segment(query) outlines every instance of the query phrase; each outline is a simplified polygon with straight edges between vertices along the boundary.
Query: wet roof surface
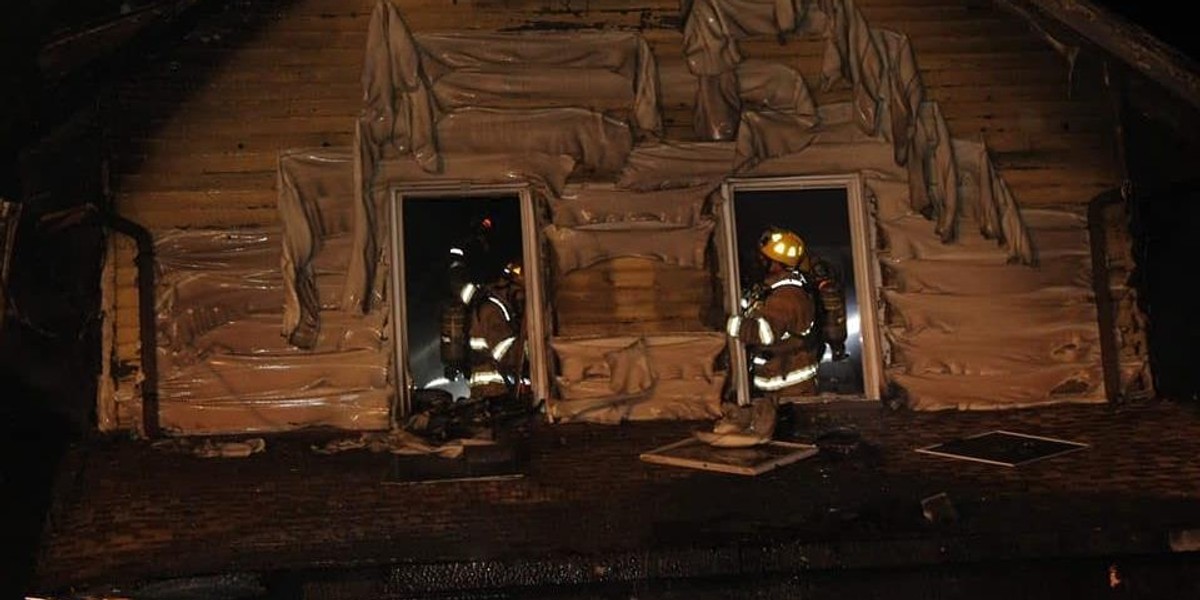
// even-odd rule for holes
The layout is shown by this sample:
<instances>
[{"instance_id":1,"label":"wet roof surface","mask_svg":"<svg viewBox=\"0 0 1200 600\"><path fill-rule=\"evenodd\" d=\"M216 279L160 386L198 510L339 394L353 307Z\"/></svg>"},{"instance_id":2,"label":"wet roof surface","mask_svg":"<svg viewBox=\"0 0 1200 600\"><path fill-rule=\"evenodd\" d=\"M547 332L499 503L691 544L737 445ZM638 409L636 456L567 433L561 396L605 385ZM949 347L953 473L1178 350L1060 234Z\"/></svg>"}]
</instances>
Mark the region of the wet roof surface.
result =
<instances>
[{"instance_id":1,"label":"wet roof surface","mask_svg":"<svg viewBox=\"0 0 1200 600\"><path fill-rule=\"evenodd\" d=\"M154 449L139 440L93 442L72 448L60 468L34 586L45 590L226 572L389 567L389 581L410 588L471 585L577 584L667 576L735 576L747 573L921 565L1020 558L1055 558L1125 554L1165 554L1188 544L1188 531L1200 527L1200 413L1195 406L1158 402L1139 406L1089 405L987 412L911 413L865 404L809 407L801 414L801 433L856 430L863 443L849 456L828 452L751 478L641 462L637 454L682 438L704 423L664 422L615 425L533 424L524 440L528 455L521 478L420 484L388 484L392 456L359 449L320 455L306 436L268 437L266 451L239 459L207 459ZM916 453L917 448L997 429L1082 442L1087 449L1013 468ZM929 521L922 513L921 500L944 492L957 519Z\"/></svg>"}]
</instances>

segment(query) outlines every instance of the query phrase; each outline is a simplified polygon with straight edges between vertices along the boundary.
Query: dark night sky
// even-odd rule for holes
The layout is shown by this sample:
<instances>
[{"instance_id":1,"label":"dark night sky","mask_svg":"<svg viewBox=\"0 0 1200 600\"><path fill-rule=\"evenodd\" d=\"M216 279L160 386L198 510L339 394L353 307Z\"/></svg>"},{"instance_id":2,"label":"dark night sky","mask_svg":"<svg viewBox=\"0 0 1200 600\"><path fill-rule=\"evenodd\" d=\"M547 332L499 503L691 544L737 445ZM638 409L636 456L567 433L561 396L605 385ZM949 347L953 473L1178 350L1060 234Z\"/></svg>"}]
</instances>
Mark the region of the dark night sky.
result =
<instances>
[{"instance_id":1,"label":"dark night sky","mask_svg":"<svg viewBox=\"0 0 1200 600\"><path fill-rule=\"evenodd\" d=\"M1200 56L1200 43L1197 42L1192 23L1178 9L1166 3L1143 0L1092 0L1093 3L1142 27L1162 41L1194 59Z\"/></svg>"}]
</instances>

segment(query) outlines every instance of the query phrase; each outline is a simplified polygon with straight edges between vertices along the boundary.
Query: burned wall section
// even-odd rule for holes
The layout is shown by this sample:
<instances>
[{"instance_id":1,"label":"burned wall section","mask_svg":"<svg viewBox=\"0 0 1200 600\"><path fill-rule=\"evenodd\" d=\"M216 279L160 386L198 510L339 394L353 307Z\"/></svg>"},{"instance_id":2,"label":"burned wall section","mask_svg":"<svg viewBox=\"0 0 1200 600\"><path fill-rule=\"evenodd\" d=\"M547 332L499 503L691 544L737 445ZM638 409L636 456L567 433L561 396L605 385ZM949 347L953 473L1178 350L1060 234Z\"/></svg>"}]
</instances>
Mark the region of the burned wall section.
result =
<instances>
[{"instance_id":1,"label":"burned wall section","mask_svg":"<svg viewBox=\"0 0 1200 600\"><path fill-rule=\"evenodd\" d=\"M101 130L93 123L94 114L86 110L25 149L21 157L21 210L8 267L7 320L1 331L6 376L21 381L14 387L39 391L34 395L5 405L23 415L18 421L38 420L50 431L80 433L95 427L94 402L101 349L100 273L104 258L104 229L95 215L105 204Z\"/></svg>"},{"instance_id":2,"label":"burned wall section","mask_svg":"<svg viewBox=\"0 0 1200 600\"><path fill-rule=\"evenodd\" d=\"M0 267L7 267L7 276L1 278L0 345L0 451L4 456L3 476L7 517L11 523L5 534L7 557L0 569L0 593L14 596L26 591L46 517L54 476L67 448L96 431L95 402L104 336L99 284L104 255L104 234L91 209L104 206L101 136L90 111L82 111L33 139L12 137L26 143L11 166L17 179L0 194L7 222L0 226Z\"/></svg>"},{"instance_id":3,"label":"burned wall section","mask_svg":"<svg viewBox=\"0 0 1200 600\"><path fill-rule=\"evenodd\" d=\"M1164 397L1194 401L1200 396L1200 380L1195 369L1192 350L1200 341L1200 326L1192 315L1193 297L1189 281L1197 253L1200 228L1200 181L1195 177L1194 166L1200 157L1200 113L1173 101L1175 108L1172 112L1138 110L1137 103L1129 114L1127 142L1131 182L1130 197L1124 207L1130 214L1131 257L1132 265L1127 283L1134 293L1140 309L1149 317L1145 330L1156 390ZM1130 94L1141 95L1151 93L1143 88L1131 85Z\"/></svg>"},{"instance_id":4,"label":"burned wall section","mask_svg":"<svg viewBox=\"0 0 1200 600\"><path fill-rule=\"evenodd\" d=\"M1121 18L1137 12L1111 11L1113 7L1016 0L1000 4L1024 14L1072 64L1072 93L1107 99L1115 185L1098 191L1092 203L1092 227L1101 236L1093 241L1097 256L1097 296L1109 296L1108 308L1102 307L1101 324L1113 347L1107 359L1119 373L1110 397L1130 400L1160 394L1169 397L1195 397L1196 387L1183 355L1198 336L1182 314L1177 298L1186 294L1174 281L1177 251L1190 251L1186 241L1199 223L1189 207L1195 184L1194 168L1200 136L1195 55L1175 37L1161 38ZM1172 373L1159 375L1160 366ZM1159 382L1168 387L1156 391Z\"/></svg>"},{"instance_id":5,"label":"burned wall section","mask_svg":"<svg viewBox=\"0 0 1200 600\"><path fill-rule=\"evenodd\" d=\"M1194 179L1177 185L1159 188L1156 192L1137 198L1140 226L1137 249L1138 272L1133 282L1144 301L1145 310L1151 316L1146 333L1155 376L1155 386L1160 396L1193 402L1200 398L1200 379L1197 375L1193 350L1200 341L1200 329L1194 316L1194 293L1188 280L1194 271L1194 259L1200 251L1197 234L1200 223L1200 189Z\"/></svg>"}]
</instances>

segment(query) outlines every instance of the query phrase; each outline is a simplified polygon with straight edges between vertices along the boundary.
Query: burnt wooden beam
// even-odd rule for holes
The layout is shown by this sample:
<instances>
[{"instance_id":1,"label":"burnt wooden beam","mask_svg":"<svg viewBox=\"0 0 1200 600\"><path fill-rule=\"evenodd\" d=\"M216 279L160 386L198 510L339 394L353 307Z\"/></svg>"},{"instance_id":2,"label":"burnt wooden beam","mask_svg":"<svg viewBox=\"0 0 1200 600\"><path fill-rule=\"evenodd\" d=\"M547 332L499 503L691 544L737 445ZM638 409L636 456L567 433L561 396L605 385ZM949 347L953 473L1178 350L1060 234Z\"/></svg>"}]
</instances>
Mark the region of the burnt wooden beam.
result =
<instances>
[{"instance_id":1,"label":"burnt wooden beam","mask_svg":"<svg viewBox=\"0 0 1200 600\"><path fill-rule=\"evenodd\" d=\"M1200 66L1191 58L1160 40L1141 27L1086 0L996 0L999 5L1031 7L1067 27L1128 64L1139 73L1170 90L1194 107L1200 108Z\"/></svg>"},{"instance_id":2,"label":"burnt wooden beam","mask_svg":"<svg viewBox=\"0 0 1200 600\"><path fill-rule=\"evenodd\" d=\"M123 46L141 32L154 25L172 20L203 0L164 0L76 31L65 32L43 44L38 53L37 61L42 74L49 79L59 79L93 61L107 56Z\"/></svg>"}]
</instances>

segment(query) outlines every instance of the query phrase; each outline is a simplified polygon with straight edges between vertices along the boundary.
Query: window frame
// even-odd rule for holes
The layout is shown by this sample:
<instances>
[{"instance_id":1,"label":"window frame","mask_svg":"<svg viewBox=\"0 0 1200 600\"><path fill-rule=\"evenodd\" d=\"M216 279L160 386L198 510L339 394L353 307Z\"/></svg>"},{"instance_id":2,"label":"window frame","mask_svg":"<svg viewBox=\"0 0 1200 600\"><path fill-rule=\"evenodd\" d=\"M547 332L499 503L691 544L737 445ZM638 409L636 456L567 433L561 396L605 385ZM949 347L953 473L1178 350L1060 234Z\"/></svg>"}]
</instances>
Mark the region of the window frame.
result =
<instances>
[{"instance_id":1,"label":"window frame","mask_svg":"<svg viewBox=\"0 0 1200 600\"><path fill-rule=\"evenodd\" d=\"M727 314L736 314L742 296L736 220L736 196L739 191L792 191L845 189L850 228L849 232L862 348L863 397L852 396L848 398L879 401L885 397L885 382L883 370L885 351L882 331L879 327L878 298L881 279L879 265L874 255L875 241L872 218L866 198L861 175L853 173L797 176L729 178L722 183L718 225L721 242L717 246L724 272L725 308ZM748 375L748 359L745 345L733 337L728 340L731 374L736 400L739 405L749 405L752 393ZM801 401L815 403L838 399L848 399L847 395L826 393Z\"/></svg>"},{"instance_id":2,"label":"window frame","mask_svg":"<svg viewBox=\"0 0 1200 600\"><path fill-rule=\"evenodd\" d=\"M406 200L416 199L425 200L442 198L448 200L484 196L502 196L512 194L513 200L520 203L522 250L524 264L526 301L525 320L534 406L544 402L549 392L545 333L546 329L544 303L540 233L531 186L527 183L501 184L474 184L463 182L435 182L394 184L388 187L389 256L391 264L388 289L390 294L393 354L392 367L396 383L396 396L392 410L393 426L399 418L409 415L412 409L413 379L409 371L409 342L407 332L407 301L403 206Z\"/></svg>"}]
</instances>

